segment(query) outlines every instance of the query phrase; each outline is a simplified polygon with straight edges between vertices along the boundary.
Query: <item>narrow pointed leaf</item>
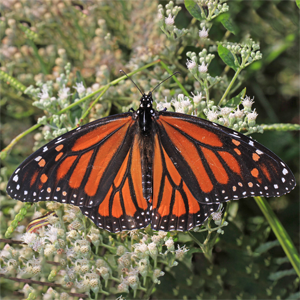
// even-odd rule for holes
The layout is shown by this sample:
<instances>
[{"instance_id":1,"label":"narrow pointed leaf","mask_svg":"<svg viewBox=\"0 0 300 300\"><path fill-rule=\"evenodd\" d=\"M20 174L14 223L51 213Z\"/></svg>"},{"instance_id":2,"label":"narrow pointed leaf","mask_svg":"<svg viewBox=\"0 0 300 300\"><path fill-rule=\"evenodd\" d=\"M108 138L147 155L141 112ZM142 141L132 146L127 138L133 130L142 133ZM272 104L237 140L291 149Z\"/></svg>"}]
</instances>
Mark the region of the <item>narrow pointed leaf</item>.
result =
<instances>
[{"instance_id":1,"label":"narrow pointed leaf","mask_svg":"<svg viewBox=\"0 0 300 300\"><path fill-rule=\"evenodd\" d=\"M227 65L234 70L237 71L237 67L235 63L235 59L231 51L224 47L220 44L218 46L218 53L220 57L226 65Z\"/></svg>"}]
</instances>

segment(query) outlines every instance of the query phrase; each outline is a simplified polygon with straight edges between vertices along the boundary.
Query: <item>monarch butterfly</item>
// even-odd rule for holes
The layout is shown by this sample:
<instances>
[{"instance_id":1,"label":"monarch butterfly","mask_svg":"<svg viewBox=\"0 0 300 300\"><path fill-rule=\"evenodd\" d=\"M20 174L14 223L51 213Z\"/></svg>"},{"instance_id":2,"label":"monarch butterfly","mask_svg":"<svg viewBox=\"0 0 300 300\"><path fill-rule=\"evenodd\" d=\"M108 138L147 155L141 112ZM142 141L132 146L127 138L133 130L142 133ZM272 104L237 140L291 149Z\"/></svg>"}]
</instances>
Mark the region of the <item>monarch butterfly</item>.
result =
<instances>
[{"instance_id":1,"label":"monarch butterfly","mask_svg":"<svg viewBox=\"0 0 300 300\"><path fill-rule=\"evenodd\" d=\"M295 185L295 178L286 164L271 151L245 135L212 122L185 114L165 111L157 111L152 107L153 101L152 94L153 90L147 94L142 93L139 108L128 112L103 118L77 128L53 140L28 157L15 171L8 182L7 193L13 198L24 202L53 201L75 205L100 228L115 232L143 228L150 224L153 229L167 231L175 230L186 231L201 224L214 212L218 209L220 203L250 196L280 196L292 190Z\"/></svg>"}]
</instances>

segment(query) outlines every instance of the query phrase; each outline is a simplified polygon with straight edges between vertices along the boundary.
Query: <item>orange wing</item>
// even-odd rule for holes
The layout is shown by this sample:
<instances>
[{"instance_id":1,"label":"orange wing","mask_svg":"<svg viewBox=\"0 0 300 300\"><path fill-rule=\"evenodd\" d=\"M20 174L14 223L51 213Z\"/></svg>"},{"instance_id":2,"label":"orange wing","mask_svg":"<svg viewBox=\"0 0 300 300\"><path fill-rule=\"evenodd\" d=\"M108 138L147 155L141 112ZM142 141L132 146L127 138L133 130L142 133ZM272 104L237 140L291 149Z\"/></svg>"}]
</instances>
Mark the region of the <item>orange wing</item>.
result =
<instances>
[{"instance_id":1,"label":"orange wing","mask_svg":"<svg viewBox=\"0 0 300 300\"><path fill-rule=\"evenodd\" d=\"M97 209L85 207L81 207L82 213L92 219L95 224L100 228L113 232L143 228L147 226L150 222L148 203L143 195L142 184L142 164L140 148L138 136L135 136L132 145L127 154L104 199L100 204Z\"/></svg>"},{"instance_id":2,"label":"orange wing","mask_svg":"<svg viewBox=\"0 0 300 300\"><path fill-rule=\"evenodd\" d=\"M175 166L177 162L173 162L162 145L159 135L156 135L154 139L154 150L153 173L153 203L151 215L151 225L154 230L172 231L173 230L186 231L202 224L213 212L217 211L219 204L201 204L192 194L190 190L177 170Z\"/></svg>"},{"instance_id":3,"label":"orange wing","mask_svg":"<svg viewBox=\"0 0 300 300\"><path fill-rule=\"evenodd\" d=\"M146 215L147 203L143 196L140 152L139 145L135 136L138 124L132 117L132 113L127 113L101 119L71 131L47 144L26 159L13 174L8 184L7 190L10 196L21 201L32 202L52 200L64 203L69 203L81 207L85 214L91 218L99 227L112 231L117 231L145 227L148 223Z\"/></svg>"},{"instance_id":4,"label":"orange wing","mask_svg":"<svg viewBox=\"0 0 300 300\"><path fill-rule=\"evenodd\" d=\"M170 167L166 164L168 172L177 180L173 181L178 185L178 178L182 178L182 190L188 189L198 203L208 204L217 203L253 196L279 196L293 189L295 185L295 180L292 173L283 161L268 149L250 138L237 132L214 123L198 118L177 113L160 112L157 121L157 131L163 159L167 161L166 157L170 158Z\"/></svg>"}]
</instances>

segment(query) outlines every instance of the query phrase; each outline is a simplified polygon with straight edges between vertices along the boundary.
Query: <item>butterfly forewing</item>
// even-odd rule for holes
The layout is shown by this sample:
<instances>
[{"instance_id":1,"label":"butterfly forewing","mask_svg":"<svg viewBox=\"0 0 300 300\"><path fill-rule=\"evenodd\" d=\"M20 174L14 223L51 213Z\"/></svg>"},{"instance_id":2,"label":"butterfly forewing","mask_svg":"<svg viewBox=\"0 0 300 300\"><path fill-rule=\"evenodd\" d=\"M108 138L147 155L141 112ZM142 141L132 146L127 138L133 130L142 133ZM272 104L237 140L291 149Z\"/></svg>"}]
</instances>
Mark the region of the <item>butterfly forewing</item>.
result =
<instances>
[{"instance_id":1,"label":"butterfly forewing","mask_svg":"<svg viewBox=\"0 0 300 300\"><path fill-rule=\"evenodd\" d=\"M168 155L173 162L175 167L195 198L201 203L216 203L252 196L280 196L292 190L295 185L294 176L284 162L268 149L251 139L237 132L214 123L190 116L176 113L161 112L157 122L162 145Z\"/></svg>"},{"instance_id":2,"label":"butterfly forewing","mask_svg":"<svg viewBox=\"0 0 300 300\"><path fill-rule=\"evenodd\" d=\"M104 118L78 128L63 135L47 144L38 150L23 162L17 169L11 177L8 183L7 190L8 194L12 197L19 200L29 202L52 200L64 203L69 203L80 206L94 206L98 204L103 200L118 169L118 165L120 165L125 157L131 145L123 142L126 136L133 136L133 123L131 112L113 117Z\"/></svg>"}]
</instances>

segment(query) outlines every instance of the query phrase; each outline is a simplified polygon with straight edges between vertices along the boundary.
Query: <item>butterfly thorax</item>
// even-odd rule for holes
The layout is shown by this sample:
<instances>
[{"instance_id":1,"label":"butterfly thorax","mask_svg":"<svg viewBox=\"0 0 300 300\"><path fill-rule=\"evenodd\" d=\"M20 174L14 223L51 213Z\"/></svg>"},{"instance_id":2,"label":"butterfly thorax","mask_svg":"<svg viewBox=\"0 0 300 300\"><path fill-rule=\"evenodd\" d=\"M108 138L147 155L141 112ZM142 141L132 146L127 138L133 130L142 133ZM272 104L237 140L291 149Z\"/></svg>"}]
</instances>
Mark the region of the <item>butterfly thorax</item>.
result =
<instances>
[{"instance_id":1,"label":"butterfly thorax","mask_svg":"<svg viewBox=\"0 0 300 300\"><path fill-rule=\"evenodd\" d=\"M138 117L139 121L139 126L143 134L147 135L148 134L149 134L152 128L152 118L154 115L154 110L152 106L153 101L152 94L150 91L147 96L145 93L141 98L140 101L140 105L136 113Z\"/></svg>"}]
</instances>

